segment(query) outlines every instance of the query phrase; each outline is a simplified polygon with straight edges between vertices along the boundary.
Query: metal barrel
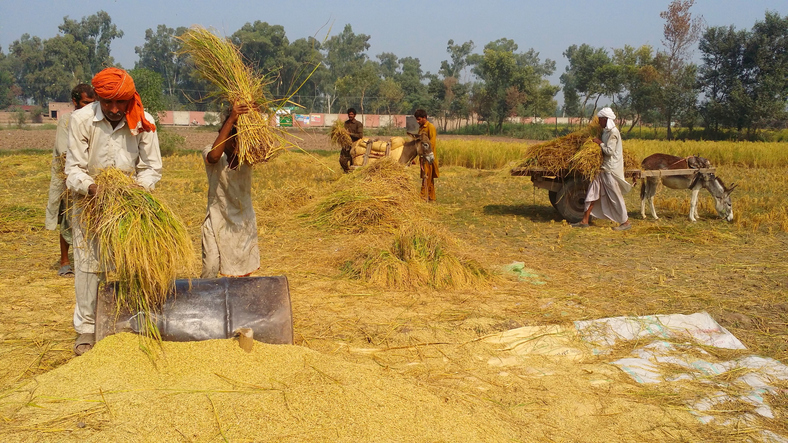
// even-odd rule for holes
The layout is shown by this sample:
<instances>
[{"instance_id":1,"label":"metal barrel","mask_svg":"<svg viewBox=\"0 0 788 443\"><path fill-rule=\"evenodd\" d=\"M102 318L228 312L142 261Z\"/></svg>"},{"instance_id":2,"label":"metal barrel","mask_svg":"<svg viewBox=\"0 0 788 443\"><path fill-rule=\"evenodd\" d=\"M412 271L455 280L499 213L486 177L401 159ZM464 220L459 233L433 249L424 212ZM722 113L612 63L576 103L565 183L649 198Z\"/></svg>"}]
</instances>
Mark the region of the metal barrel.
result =
<instances>
[{"instance_id":1,"label":"metal barrel","mask_svg":"<svg viewBox=\"0 0 788 443\"><path fill-rule=\"evenodd\" d=\"M153 314L163 340L174 341L194 341L231 338L239 328L252 328L254 340L274 344L293 344L292 311L287 278L283 276L268 277L254 277L176 280L173 290L168 294L166 301L160 312ZM96 312L96 341L109 335L121 332L139 332L144 313L117 312L115 301L116 284L107 283L99 293Z\"/></svg>"}]
</instances>

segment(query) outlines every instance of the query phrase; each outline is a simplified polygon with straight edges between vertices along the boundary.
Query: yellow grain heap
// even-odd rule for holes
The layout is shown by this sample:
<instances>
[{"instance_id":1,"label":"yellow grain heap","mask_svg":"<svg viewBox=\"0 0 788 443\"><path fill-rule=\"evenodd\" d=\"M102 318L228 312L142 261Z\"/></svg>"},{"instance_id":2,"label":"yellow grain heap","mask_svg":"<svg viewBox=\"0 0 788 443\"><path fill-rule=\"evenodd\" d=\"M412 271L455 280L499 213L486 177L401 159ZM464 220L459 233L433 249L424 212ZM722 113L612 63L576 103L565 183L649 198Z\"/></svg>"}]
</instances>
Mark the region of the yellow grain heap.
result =
<instances>
[{"instance_id":1,"label":"yellow grain heap","mask_svg":"<svg viewBox=\"0 0 788 443\"><path fill-rule=\"evenodd\" d=\"M139 350L137 338L129 333L106 337L91 351L46 374L41 375L25 389L13 392L14 410L3 410L7 426L0 433L5 441L127 441L342 442L398 441L495 442L516 441L514 426L480 401L438 393L374 364L354 364L298 346L255 343L251 353L244 352L233 339L182 343L162 342L164 358L154 363Z\"/></svg>"},{"instance_id":2,"label":"yellow grain heap","mask_svg":"<svg viewBox=\"0 0 788 443\"><path fill-rule=\"evenodd\" d=\"M94 197L80 199L78 203L82 212L81 219L86 235L97 240L100 266L109 272L109 280L117 281L116 293L118 309L134 312L155 312L161 308L179 270L190 269L194 256L192 244L185 226L173 211L136 184L129 175L115 168L107 168L94 179L99 189ZM157 331L148 328L149 335L158 336Z\"/></svg>"},{"instance_id":3,"label":"yellow grain heap","mask_svg":"<svg viewBox=\"0 0 788 443\"><path fill-rule=\"evenodd\" d=\"M549 173L557 175L567 171L574 171L591 180L599 170L602 162L601 148L593 141L593 137L600 137L601 129L596 116L586 127L562 137L546 142L530 146L525 153L525 160L519 166L523 168L532 167L538 167L546 169ZM625 142L623 152L626 169L639 167L639 163L628 149Z\"/></svg>"},{"instance_id":4,"label":"yellow grain heap","mask_svg":"<svg viewBox=\"0 0 788 443\"><path fill-rule=\"evenodd\" d=\"M241 162L252 164L267 161L288 144L282 131L272 126L269 122L272 118L268 111L273 107L273 100L266 96L265 91L266 80L264 76L259 75L244 63L240 52L229 40L219 37L202 27L194 26L179 38L183 43L183 51L191 57L199 74L217 87L219 95L231 103L242 103L259 109L260 112L250 112L240 116L237 124L238 134L238 155Z\"/></svg>"}]
</instances>

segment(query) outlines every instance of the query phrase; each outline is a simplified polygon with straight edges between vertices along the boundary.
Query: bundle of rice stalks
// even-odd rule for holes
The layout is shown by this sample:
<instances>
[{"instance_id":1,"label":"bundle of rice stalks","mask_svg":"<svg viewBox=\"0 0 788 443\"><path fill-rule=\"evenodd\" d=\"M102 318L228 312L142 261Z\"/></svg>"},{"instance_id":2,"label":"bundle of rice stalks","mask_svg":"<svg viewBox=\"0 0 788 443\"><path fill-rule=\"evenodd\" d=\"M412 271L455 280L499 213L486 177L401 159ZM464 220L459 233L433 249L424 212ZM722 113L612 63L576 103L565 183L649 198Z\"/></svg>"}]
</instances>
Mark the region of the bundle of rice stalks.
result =
<instances>
[{"instance_id":1,"label":"bundle of rice stalks","mask_svg":"<svg viewBox=\"0 0 788 443\"><path fill-rule=\"evenodd\" d=\"M363 280L386 288L409 289L421 287L442 288L477 288L487 286L494 276L475 261L456 255L453 250L459 249L448 234L426 224L417 222L403 225L396 233L390 242L371 247L358 253L343 265L342 270L345 275L351 278Z\"/></svg>"},{"instance_id":2,"label":"bundle of rice stalks","mask_svg":"<svg viewBox=\"0 0 788 443\"><path fill-rule=\"evenodd\" d=\"M596 116L585 128L547 142L530 146L526 151L525 160L520 167L538 167L543 168L549 173L557 175L564 171L576 171L591 180L599 170L602 159L600 146L593 142L593 137L600 137L601 129ZM632 153L624 147L625 168L637 168L639 164Z\"/></svg>"},{"instance_id":3,"label":"bundle of rice stalks","mask_svg":"<svg viewBox=\"0 0 788 443\"><path fill-rule=\"evenodd\" d=\"M219 94L231 103L241 103L266 112L270 109L273 101L266 97L264 87L267 83L265 77L258 75L243 62L241 53L232 43L201 27L195 26L179 37L183 44L183 51L192 57L198 72L202 77L215 85ZM269 160L275 153L288 145L283 132L268 123L272 116L253 111L240 116L236 125L238 132L238 155L241 162L252 164Z\"/></svg>"},{"instance_id":4,"label":"bundle of rice stalks","mask_svg":"<svg viewBox=\"0 0 788 443\"><path fill-rule=\"evenodd\" d=\"M405 169L391 159L384 159L345 176L336 183L336 191L306 208L304 214L311 224L317 227L343 231L350 233L358 233L380 228L395 228L403 222L427 213L431 210L420 198Z\"/></svg>"},{"instance_id":5,"label":"bundle of rice stalks","mask_svg":"<svg viewBox=\"0 0 788 443\"><path fill-rule=\"evenodd\" d=\"M602 162L602 155L600 146L592 141L583 144L579 150L574 154L570 160L571 169L578 172L584 176L592 179L600 169ZM625 169L639 168L639 163L632 152L625 148L623 149L624 165Z\"/></svg>"},{"instance_id":6,"label":"bundle of rice stalks","mask_svg":"<svg viewBox=\"0 0 788 443\"><path fill-rule=\"evenodd\" d=\"M341 119L337 119L331 127L329 134L330 141L332 145L342 148L350 148L352 144L352 140L349 133L344 127L344 123Z\"/></svg>"},{"instance_id":7,"label":"bundle of rice stalks","mask_svg":"<svg viewBox=\"0 0 788 443\"><path fill-rule=\"evenodd\" d=\"M82 211L81 219L87 237L97 242L101 267L110 273L110 278L117 281L116 300L118 310L128 310L134 312L154 313L160 310L180 268L190 269L194 256L192 244L185 226L171 210L137 185L129 175L115 168L107 168L94 179L99 188L95 197L81 199L79 203ZM158 339L158 332L151 321L146 321L146 333Z\"/></svg>"}]
</instances>

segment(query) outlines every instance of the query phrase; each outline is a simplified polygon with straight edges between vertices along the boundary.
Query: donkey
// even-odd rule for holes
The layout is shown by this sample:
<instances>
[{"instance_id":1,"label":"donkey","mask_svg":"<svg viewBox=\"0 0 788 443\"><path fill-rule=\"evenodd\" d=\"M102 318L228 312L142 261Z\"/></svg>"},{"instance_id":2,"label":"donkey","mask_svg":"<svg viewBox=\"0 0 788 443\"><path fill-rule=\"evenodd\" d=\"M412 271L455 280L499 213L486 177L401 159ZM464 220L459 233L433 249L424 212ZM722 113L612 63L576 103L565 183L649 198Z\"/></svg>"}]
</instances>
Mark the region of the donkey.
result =
<instances>
[{"instance_id":1,"label":"donkey","mask_svg":"<svg viewBox=\"0 0 788 443\"><path fill-rule=\"evenodd\" d=\"M418 134L408 133L412 140L405 142L402 153L399 159L399 164L408 165L418 156L424 159L427 163L432 164L434 161L434 155L427 134Z\"/></svg>"},{"instance_id":2,"label":"donkey","mask_svg":"<svg viewBox=\"0 0 788 443\"><path fill-rule=\"evenodd\" d=\"M697 171L684 175L675 175L659 177L647 177L642 180L641 193L641 216L646 219L646 200L649 201L652 218L658 219L654 205L654 197L659 180L665 186L672 189L690 189L692 192L689 219L696 223L698 194L701 188L707 189L715 199L715 208L720 217L729 222L733 220L732 202L730 195L737 185L733 183L730 188L726 187L720 178L716 177L713 173L707 173ZM653 154L642 161L641 166L643 170L696 169L710 168L711 164L707 159L697 156L692 156L685 158L664 154Z\"/></svg>"}]
</instances>

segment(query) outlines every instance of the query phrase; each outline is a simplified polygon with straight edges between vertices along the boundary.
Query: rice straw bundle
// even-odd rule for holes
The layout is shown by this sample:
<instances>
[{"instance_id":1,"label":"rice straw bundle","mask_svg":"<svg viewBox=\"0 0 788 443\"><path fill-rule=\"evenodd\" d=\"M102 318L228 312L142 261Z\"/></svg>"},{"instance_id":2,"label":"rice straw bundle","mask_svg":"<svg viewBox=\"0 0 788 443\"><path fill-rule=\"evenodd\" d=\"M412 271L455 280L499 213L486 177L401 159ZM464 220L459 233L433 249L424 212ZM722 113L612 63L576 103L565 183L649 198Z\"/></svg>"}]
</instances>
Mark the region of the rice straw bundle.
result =
<instances>
[{"instance_id":1,"label":"rice straw bundle","mask_svg":"<svg viewBox=\"0 0 788 443\"><path fill-rule=\"evenodd\" d=\"M217 87L220 95L228 100L231 104L240 103L268 112L273 100L266 99L264 87L266 83L265 77L258 75L244 63L240 51L228 40L217 36L205 28L194 26L179 38L183 43L184 52L191 56L200 75ZM270 125L271 115L252 111L240 116L236 126L238 130L238 157L241 162L251 164L268 161L278 151L288 145L283 131Z\"/></svg>"},{"instance_id":2,"label":"rice straw bundle","mask_svg":"<svg viewBox=\"0 0 788 443\"><path fill-rule=\"evenodd\" d=\"M341 148L350 148L352 144L352 140L349 133L344 127L344 123L341 119L337 119L332 126L329 133L329 137L332 145L337 146Z\"/></svg>"},{"instance_id":3,"label":"rice straw bundle","mask_svg":"<svg viewBox=\"0 0 788 443\"><path fill-rule=\"evenodd\" d=\"M579 173L590 180L596 175L601 165L602 158L600 146L593 142L593 137L600 136L601 128L596 117L585 127L562 137L543 143L530 146L526 151L525 160L520 166L525 167L534 166L546 169L549 173L557 175L564 171L574 171ZM625 161L625 168L639 167L631 152L624 148L623 152Z\"/></svg>"},{"instance_id":4,"label":"rice straw bundle","mask_svg":"<svg viewBox=\"0 0 788 443\"><path fill-rule=\"evenodd\" d=\"M458 247L448 233L423 222L406 223L395 232L393 238L379 241L354 254L342 267L343 273L349 277L366 281L386 288L411 289L420 287L445 288L475 288L486 287L495 277L475 261L457 254Z\"/></svg>"},{"instance_id":5,"label":"rice straw bundle","mask_svg":"<svg viewBox=\"0 0 788 443\"><path fill-rule=\"evenodd\" d=\"M421 199L410 181L407 171L391 159L385 158L366 167L358 169L352 174L346 175L337 182L336 191L319 200L305 208L303 214L313 226L352 233L359 233L377 230L395 228L405 221L416 219L430 213L431 209Z\"/></svg>"},{"instance_id":6,"label":"rice straw bundle","mask_svg":"<svg viewBox=\"0 0 788 443\"><path fill-rule=\"evenodd\" d=\"M584 176L589 178L593 178L601 168L602 160L601 147L591 141L584 144L574 155L570 160L571 165L573 170L578 172ZM632 152L625 148L623 149L624 167L626 169L639 168L639 163Z\"/></svg>"},{"instance_id":7,"label":"rice straw bundle","mask_svg":"<svg viewBox=\"0 0 788 443\"><path fill-rule=\"evenodd\" d=\"M110 272L118 284L116 290L117 309L150 314L159 311L171 289L179 268L190 269L194 257L192 243L185 227L178 217L168 208L135 183L129 175L115 168L109 168L102 171L95 179L99 192L92 198L80 199L81 217L86 236L97 241L101 268ZM146 315L146 334L158 338L158 332L150 319L151 315Z\"/></svg>"}]
</instances>

